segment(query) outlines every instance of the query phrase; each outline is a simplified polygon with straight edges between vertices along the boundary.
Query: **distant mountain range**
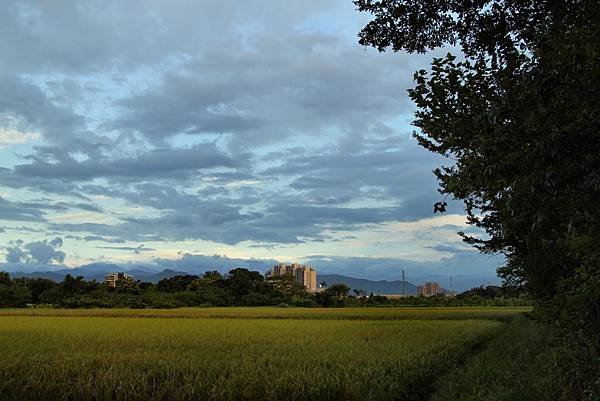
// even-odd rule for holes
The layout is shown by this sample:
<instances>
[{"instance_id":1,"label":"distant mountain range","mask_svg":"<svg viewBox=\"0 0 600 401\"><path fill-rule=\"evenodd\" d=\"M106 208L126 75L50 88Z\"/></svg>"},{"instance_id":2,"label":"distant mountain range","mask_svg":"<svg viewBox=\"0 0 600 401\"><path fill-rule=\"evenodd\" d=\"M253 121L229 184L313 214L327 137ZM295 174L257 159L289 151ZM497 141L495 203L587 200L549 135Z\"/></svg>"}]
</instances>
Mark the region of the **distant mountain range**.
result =
<instances>
[{"instance_id":1,"label":"distant mountain range","mask_svg":"<svg viewBox=\"0 0 600 401\"><path fill-rule=\"evenodd\" d=\"M378 281L365 279L356 278L335 274L329 275L325 274L317 276L319 283L325 281L327 285L338 284L344 284L352 289L360 289L368 294L372 293L377 294L400 294L402 290L401 281L388 281L382 280ZM70 274L74 276L82 276L87 280L103 281L107 272L123 271L117 267L103 272L80 268L68 269L64 269L56 271L34 272L28 273L20 272L12 273L11 277L43 278L52 280L58 282L63 281L65 275ZM189 272L177 271L167 269L156 273L135 269L127 272L137 280L155 283L162 279L172 277L178 275L185 275ZM407 295L415 295L417 292L417 286L407 281L405 285Z\"/></svg>"},{"instance_id":2,"label":"distant mountain range","mask_svg":"<svg viewBox=\"0 0 600 401\"><path fill-rule=\"evenodd\" d=\"M131 275L137 280L152 282L177 275L190 274L202 275L204 271L217 270L224 273L235 267L241 267L264 272L271 266L268 262L248 260L236 260L234 265L231 260L216 258L211 258L206 261L196 261L200 263L193 263L159 267L158 265L132 264L122 265L100 262L69 268L63 265L45 265L0 263L0 271L8 271L14 277L36 277L50 279L59 282L63 280L65 275L82 276L87 280L93 280L102 281L107 273L124 271ZM497 280L490 283L489 278L474 275L459 275L453 277L452 288L450 284L450 276L437 274L418 274L414 271L407 270L406 294L416 294L416 286L428 281L438 281L441 287L455 290L460 292L484 284L498 284ZM342 283L353 289L360 289L368 293L381 294L400 294L402 290L401 280L397 279L379 280L352 277L341 274L321 274L317 267L317 278L319 282L324 281L328 284Z\"/></svg>"},{"instance_id":3,"label":"distant mountain range","mask_svg":"<svg viewBox=\"0 0 600 401\"><path fill-rule=\"evenodd\" d=\"M402 281L400 280L391 281L383 280L378 281L351 277L335 274L324 274L317 277L319 282L325 281L329 285L338 283L346 285L352 289L359 289L366 292L368 294L402 294ZM414 284L407 281L405 283L405 290L407 295L417 295L417 286Z\"/></svg>"},{"instance_id":4,"label":"distant mountain range","mask_svg":"<svg viewBox=\"0 0 600 401\"><path fill-rule=\"evenodd\" d=\"M123 271L124 269L117 264L95 263L75 268L55 270L54 271L16 272L11 274L12 277L43 278L59 282L63 280L66 274L70 274L74 276L82 276L87 280L92 280L103 281L106 274L112 272ZM382 294L400 294L402 291L402 283L399 279L394 281L378 280L379 281L352 277L336 274L323 274L318 276L319 283L324 282L328 285L337 284L344 284L353 289L359 289L367 293ZM178 275L191 274L184 271L177 271L168 269L158 272L149 271L138 268L126 271L133 276L135 280L147 281L155 283L162 279ZM407 295L414 295L418 292L416 285L407 281L405 284L405 290Z\"/></svg>"},{"instance_id":5,"label":"distant mountain range","mask_svg":"<svg viewBox=\"0 0 600 401\"><path fill-rule=\"evenodd\" d=\"M80 268L64 269L53 271L37 271L28 273L22 272L11 273L11 277L44 278L59 282L63 281L65 275L70 274L73 276L83 276L85 280L90 280L103 281L107 273L112 272L119 272L126 271L117 265L103 264L102 269L91 269L86 266ZM150 282L155 283L163 279L179 275L191 274L183 271L177 271L168 269L158 272L147 271L138 269L131 270L126 270L128 274L132 275L135 280ZM113 269L109 267L114 266Z\"/></svg>"}]
</instances>

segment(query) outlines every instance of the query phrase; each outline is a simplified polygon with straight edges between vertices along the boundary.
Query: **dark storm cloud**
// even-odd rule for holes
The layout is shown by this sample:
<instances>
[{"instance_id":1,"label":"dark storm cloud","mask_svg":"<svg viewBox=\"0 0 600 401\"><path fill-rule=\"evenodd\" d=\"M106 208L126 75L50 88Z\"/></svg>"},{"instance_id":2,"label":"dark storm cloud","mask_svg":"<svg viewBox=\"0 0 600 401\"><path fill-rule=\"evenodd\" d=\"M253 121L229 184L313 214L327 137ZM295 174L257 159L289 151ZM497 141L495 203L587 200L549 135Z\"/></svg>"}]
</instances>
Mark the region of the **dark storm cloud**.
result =
<instances>
[{"instance_id":1,"label":"dark storm cloud","mask_svg":"<svg viewBox=\"0 0 600 401\"><path fill-rule=\"evenodd\" d=\"M162 139L180 133L192 134L207 133L241 133L253 129L261 128L263 123L255 117L244 116L232 111L209 111L210 106L217 107L224 102L230 102L242 95L239 81L235 77L235 72L231 72L232 76L220 83L215 83L213 79L195 75L183 77L177 76L166 76L160 86L150 88L146 92L121 101L121 105L129 111L127 115L114 123L111 128L120 129L130 129L139 132L152 139ZM212 77L218 71L208 72L207 76Z\"/></svg>"},{"instance_id":2,"label":"dark storm cloud","mask_svg":"<svg viewBox=\"0 0 600 401\"><path fill-rule=\"evenodd\" d=\"M124 243L125 241L121 239L116 239L98 236L86 236L82 238L82 239L87 242L92 241L99 241L111 243Z\"/></svg>"},{"instance_id":3,"label":"dark storm cloud","mask_svg":"<svg viewBox=\"0 0 600 401\"><path fill-rule=\"evenodd\" d=\"M96 235L88 235L84 236L69 234L64 236L65 239L71 239L89 242L92 241L102 242L106 243L110 243L121 244L126 242L125 240L121 239L117 239L108 237L104 237Z\"/></svg>"},{"instance_id":4,"label":"dark storm cloud","mask_svg":"<svg viewBox=\"0 0 600 401\"><path fill-rule=\"evenodd\" d=\"M100 249L107 249L116 250L131 251L135 254L139 254L143 252L151 251L155 251L157 249L146 247L143 244L136 247L122 246L100 246L95 248Z\"/></svg>"},{"instance_id":5,"label":"dark storm cloud","mask_svg":"<svg viewBox=\"0 0 600 401\"><path fill-rule=\"evenodd\" d=\"M198 205L197 207L184 210L171 211L162 216L154 218L125 218L123 223L112 225L88 223L75 224L71 223L53 224L49 226L54 230L65 232L88 232L103 236L114 237L131 241L168 240L186 240L201 239L230 244L235 244L245 240L251 240L263 242L292 243L304 242L300 237L319 238L321 227L305 224L298 226L282 227L270 220L261 221L261 214L255 213L242 213L238 207L214 205Z\"/></svg>"},{"instance_id":6,"label":"dark storm cloud","mask_svg":"<svg viewBox=\"0 0 600 401\"><path fill-rule=\"evenodd\" d=\"M0 197L0 220L26 221L35 222L47 222L46 215L50 212L66 212L74 209L78 209L87 211L101 213L102 209L93 204L58 202L54 202L49 199L42 199L26 202L13 202ZM28 230L37 232L41 230L35 230L31 228L21 227L13 227L12 229L23 231Z\"/></svg>"},{"instance_id":7,"label":"dark storm cloud","mask_svg":"<svg viewBox=\"0 0 600 401\"><path fill-rule=\"evenodd\" d=\"M312 206L300 205L278 204L269 210L269 215L257 223L262 226L273 228L282 228L287 226L296 227L306 225L306 226L321 225L332 225L339 228L348 228L355 224L374 223L379 223L384 221L395 220L398 214L398 208L370 208L366 207L356 208L350 208L330 206Z\"/></svg>"},{"instance_id":8,"label":"dark storm cloud","mask_svg":"<svg viewBox=\"0 0 600 401\"><path fill-rule=\"evenodd\" d=\"M396 202L398 206L394 208L381 208L381 213L374 213L372 222L378 222L378 216L386 216L390 220L414 220L432 216L432 207L439 197L431 170L444 161L424 152L414 144L400 139L392 147L389 140L381 141L377 139L362 139L361 148L371 150L363 150L359 153L346 153L341 147L321 154L296 157L292 154L280 156L284 163L265 172L269 177L295 177L290 186L302 193L302 197L305 201L319 205L341 204L364 198ZM460 203L449 200L448 213L461 213L462 209Z\"/></svg>"},{"instance_id":9,"label":"dark storm cloud","mask_svg":"<svg viewBox=\"0 0 600 401\"><path fill-rule=\"evenodd\" d=\"M232 244L247 240L269 243L299 243L309 241L323 241L323 229L349 229L359 224L384 222L401 218L401 212L396 208L363 208L317 207L294 205L275 205L262 213L244 213L239 206L222 205L217 202L201 203L195 200L194 204L186 205L182 203L180 208L166 212L163 216L152 218L138 218L122 217L123 223L114 225L96 224L74 224L66 223L49 225L53 229L59 231L91 232L104 236L116 237L132 241L148 240L148 235L155 235L167 240L181 240L200 239ZM155 200L160 204L161 200Z\"/></svg>"},{"instance_id":10,"label":"dark storm cloud","mask_svg":"<svg viewBox=\"0 0 600 401\"><path fill-rule=\"evenodd\" d=\"M28 221L35 222L41 222L45 221L45 213L43 209L47 209L48 205L42 205L34 203L20 202L15 202L9 201L0 197L0 219L3 220Z\"/></svg>"},{"instance_id":11,"label":"dark storm cloud","mask_svg":"<svg viewBox=\"0 0 600 401\"><path fill-rule=\"evenodd\" d=\"M91 212L95 212L99 213L103 212L102 208L98 207L97 205L91 204L78 203L73 205L66 204L66 206L72 206L72 207Z\"/></svg>"},{"instance_id":12,"label":"dark storm cloud","mask_svg":"<svg viewBox=\"0 0 600 401\"><path fill-rule=\"evenodd\" d=\"M219 183L248 177L261 181L275 181L305 174L304 184L296 189L299 193L290 192L284 193L272 192L267 188L251 189L237 192L236 196L223 186L216 185L212 197L206 197L210 190L200 190L201 197L158 183L148 182L131 185L125 190L110 189L103 186L84 186L87 193L123 199L133 204L150 207L162 212L156 217L138 217L120 216L122 223L114 225L90 224L56 224L51 227L56 230L85 232L132 241L148 241L149 234L165 240L180 240L201 239L232 244L251 239L262 243L294 243L326 240L322 233L324 229L352 229L358 225L382 223L388 221L407 221L432 216L432 205L436 199L435 190L419 190L419 186L426 176L415 174L405 177L401 173L405 166L411 166L411 154L398 151L391 155L381 153L344 156L335 148L331 153L308 157L294 158L290 155L281 167L250 176L235 174L214 178ZM397 206L347 207L342 203L359 200L364 198L397 199ZM325 185L320 182L319 176L330 177ZM406 195L395 197L399 190L396 186L404 190ZM252 212L246 208L256 208Z\"/></svg>"},{"instance_id":13,"label":"dark storm cloud","mask_svg":"<svg viewBox=\"0 0 600 401\"><path fill-rule=\"evenodd\" d=\"M69 74L97 72L112 68L132 69L140 65L151 65L160 63L170 56L192 54L208 47L218 48L225 45L235 48L243 41L244 30L268 24L268 30L274 35L281 34L310 14L333 8L335 2L328 0L306 0L301 2L269 3L252 0L242 2L227 0L195 2L183 1L161 2L134 1L66 0L51 3L31 1L5 0L0 11L0 35L7 40L0 41L0 51L4 56L1 63L8 69L35 73L58 70ZM27 50L20 54L18 50Z\"/></svg>"},{"instance_id":14,"label":"dark storm cloud","mask_svg":"<svg viewBox=\"0 0 600 401\"><path fill-rule=\"evenodd\" d=\"M404 91L411 86L411 75L407 72L412 70L402 57L389 57L361 51L357 46L349 46L337 38L322 34L296 32L290 36L256 35L237 51L227 48L213 47L200 56L183 64L177 74L167 73L156 87L152 86L119 102L128 112L116 120L110 128L140 132L150 139L159 140L178 133L189 134L233 134L231 146L256 146L264 143L279 142L293 135L316 136L333 127L343 131L358 131L368 124L381 126L381 119L410 110Z\"/></svg>"},{"instance_id":15,"label":"dark storm cloud","mask_svg":"<svg viewBox=\"0 0 600 401\"><path fill-rule=\"evenodd\" d=\"M101 213L103 210L95 204L87 203L82 203L56 202L49 198L42 198L40 199L33 200L23 204L29 207L64 212L75 209L79 209L85 211Z\"/></svg>"},{"instance_id":16,"label":"dark storm cloud","mask_svg":"<svg viewBox=\"0 0 600 401\"><path fill-rule=\"evenodd\" d=\"M59 194L75 198L79 200L90 201L88 197L82 194L78 188L77 183L60 179L49 179L38 177L32 177L18 176L15 174L13 169L4 168L0 167L0 185L7 187L21 189L29 189L43 193L50 194Z\"/></svg>"},{"instance_id":17,"label":"dark storm cloud","mask_svg":"<svg viewBox=\"0 0 600 401\"><path fill-rule=\"evenodd\" d=\"M68 157L69 152L82 152L96 158L112 146L112 141L87 129L85 117L76 114L69 105L60 105L37 85L27 82L19 76L0 73L0 127L7 125L22 132L31 132L40 133L47 142L46 146L37 146L35 155L29 155L25 158L36 161L55 160L62 160Z\"/></svg>"},{"instance_id":18,"label":"dark storm cloud","mask_svg":"<svg viewBox=\"0 0 600 401\"><path fill-rule=\"evenodd\" d=\"M26 82L21 78L17 76L7 76L3 74L0 77L0 110L6 115L10 115L22 121L16 121L26 127L37 128L43 128L50 138L54 138L67 136L83 124L84 119L73 114L71 110L63 107L56 106L52 101L38 86Z\"/></svg>"},{"instance_id":19,"label":"dark storm cloud","mask_svg":"<svg viewBox=\"0 0 600 401\"><path fill-rule=\"evenodd\" d=\"M52 229L59 231L76 232L90 232L105 236L116 237L130 241L169 240L188 240L201 239L230 244L234 244L247 240L286 243L301 242L297 235L318 236L319 227L290 227L284 230L277 231L272 229L256 226L257 222L252 215L241 214L237 208L226 207L218 209L207 209L195 214L183 212L172 212L162 217L155 218L137 219L128 218L122 224L110 225L85 223L81 224L51 224Z\"/></svg>"},{"instance_id":20,"label":"dark storm cloud","mask_svg":"<svg viewBox=\"0 0 600 401\"><path fill-rule=\"evenodd\" d=\"M58 178L76 181L88 180L98 177L162 177L174 174L184 174L188 171L218 167L237 167L242 162L233 159L217 150L213 144L202 144L190 148L178 149L157 149L133 158L116 160L90 160L79 162L72 159L57 163L46 163L38 161L31 164L15 166L15 174L27 177L50 178Z\"/></svg>"},{"instance_id":21,"label":"dark storm cloud","mask_svg":"<svg viewBox=\"0 0 600 401\"><path fill-rule=\"evenodd\" d=\"M42 229L31 228L33 227L19 226L5 226L4 229L7 230L14 231L18 231L32 233L42 233L46 231Z\"/></svg>"},{"instance_id":22,"label":"dark storm cloud","mask_svg":"<svg viewBox=\"0 0 600 401\"><path fill-rule=\"evenodd\" d=\"M240 204L248 202L243 199L214 200L210 199L201 199L194 194L189 194L175 188L169 187L160 183L143 183L131 186L133 190L125 191L101 191L98 187L99 193L113 197L119 197L137 205L148 206L160 210L171 211L178 211L183 215L189 214L190 216L203 215L207 216L214 215L218 215L229 216L235 220L237 219L233 217ZM248 203L254 203L254 198Z\"/></svg>"}]
</instances>

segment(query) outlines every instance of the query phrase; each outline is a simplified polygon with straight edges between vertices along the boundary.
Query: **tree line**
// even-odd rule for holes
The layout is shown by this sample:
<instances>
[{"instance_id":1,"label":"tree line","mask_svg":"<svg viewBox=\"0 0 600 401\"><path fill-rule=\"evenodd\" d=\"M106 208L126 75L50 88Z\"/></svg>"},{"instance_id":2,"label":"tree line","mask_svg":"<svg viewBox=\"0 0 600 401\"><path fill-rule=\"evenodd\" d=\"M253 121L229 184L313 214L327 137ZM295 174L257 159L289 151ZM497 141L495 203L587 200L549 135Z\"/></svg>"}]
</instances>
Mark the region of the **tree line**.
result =
<instances>
[{"instance_id":1,"label":"tree line","mask_svg":"<svg viewBox=\"0 0 600 401\"><path fill-rule=\"evenodd\" d=\"M455 53L433 59L430 70L421 69L414 74L415 86L407 92L416 106L414 137L422 147L447 158L445 164L435 170L443 197L434 205L434 212L444 212L448 206L447 197L463 200L469 223L480 229L461 234L464 240L485 253L500 253L506 255L506 264L497 270L507 286L524 288L535 299L537 316L559 330L562 345L566 348L567 376L571 386L570 398L578 400L597 400L600 388L600 211L598 200L600 195L600 3L596 0L523 1L519 0L443 1L415 0L353 0L359 11L368 13L373 17L359 33L359 44L385 50L423 53L443 46ZM486 235L477 236L471 233L483 231Z\"/></svg>"},{"instance_id":2,"label":"tree line","mask_svg":"<svg viewBox=\"0 0 600 401\"><path fill-rule=\"evenodd\" d=\"M392 299L379 295L367 294L361 289L351 289L344 284L332 284L320 292L310 293L291 276L283 276L266 279L258 272L236 267L225 274L210 270L202 275L179 275L163 279L155 283L129 280L122 278L118 279L115 288L94 280L86 280L81 276L66 275L61 283L42 278L11 278L7 272L0 272L0 307L120 308L168 308L202 306L280 306L313 307L389 306L519 306L531 304L526 295L507 291L498 287L476 288L454 297L439 296L431 297L413 296L397 299Z\"/></svg>"}]
</instances>

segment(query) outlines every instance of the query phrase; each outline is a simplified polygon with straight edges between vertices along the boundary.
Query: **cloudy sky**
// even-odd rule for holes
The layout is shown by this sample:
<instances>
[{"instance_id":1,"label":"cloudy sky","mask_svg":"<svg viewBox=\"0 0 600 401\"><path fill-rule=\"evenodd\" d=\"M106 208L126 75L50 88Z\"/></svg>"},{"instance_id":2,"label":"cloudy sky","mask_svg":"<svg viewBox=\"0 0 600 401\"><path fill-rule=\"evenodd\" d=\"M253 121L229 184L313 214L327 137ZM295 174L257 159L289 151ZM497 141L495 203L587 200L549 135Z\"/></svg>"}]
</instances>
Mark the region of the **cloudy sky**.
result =
<instances>
[{"instance_id":1,"label":"cloudy sky","mask_svg":"<svg viewBox=\"0 0 600 401\"><path fill-rule=\"evenodd\" d=\"M286 260L362 260L363 269L372 260L451 265L460 271L460 259L467 271L493 274L497 260L470 252L455 233L465 229L460 203L452 204L447 215L433 215L431 206L439 197L431 170L445 161L418 147L411 137L412 106L406 92L416 68L426 68L434 54L418 55L383 53L357 45L357 34L369 17L357 13L351 0L253 1L4 1L0 5L0 241L7 262L84 264L96 261L135 262L176 259L186 254Z\"/></svg>"}]
</instances>

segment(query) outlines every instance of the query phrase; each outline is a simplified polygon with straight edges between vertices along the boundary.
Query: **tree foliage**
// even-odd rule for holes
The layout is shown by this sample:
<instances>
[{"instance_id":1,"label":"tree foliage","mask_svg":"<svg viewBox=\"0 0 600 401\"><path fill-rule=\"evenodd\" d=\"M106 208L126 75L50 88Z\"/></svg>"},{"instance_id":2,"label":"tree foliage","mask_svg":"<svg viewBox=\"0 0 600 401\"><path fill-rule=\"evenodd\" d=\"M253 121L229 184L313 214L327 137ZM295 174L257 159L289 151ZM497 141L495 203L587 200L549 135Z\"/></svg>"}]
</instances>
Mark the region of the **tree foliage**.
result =
<instances>
[{"instance_id":1,"label":"tree foliage","mask_svg":"<svg viewBox=\"0 0 600 401\"><path fill-rule=\"evenodd\" d=\"M365 291L356 288L350 295L350 288L344 284L334 284L322 291L311 293L291 275L278 276L265 279L259 272L242 269L234 269L224 275L216 271L207 272L202 276L181 275L163 279L156 284L119 278L114 287L68 275L60 283L40 278L10 278L8 273L0 272L0 307L118 308L165 308L211 306L263 306L334 307L403 306L530 306L532 301L524 294L497 287L474 288L455 297L441 295L433 297L412 296L400 298L390 298L379 295L366 295Z\"/></svg>"},{"instance_id":2,"label":"tree foliage","mask_svg":"<svg viewBox=\"0 0 600 401\"><path fill-rule=\"evenodd\" d=\"M415 125L419 130L415 135L419 143L428 150L446 156L450 163L434 171L440 182L440 193L464 200L469 223L484 230L488 235L484 238L462 234L465 241L488 253L500 252L506 255L507 264L498 270L508 286L524 286L535 296L547 317L581 338L579 346L587 348L596 359L600 353L600 228L600 101L600 4L596 1L541 1L511 0L454 1L356 0L357 9L372 13L374 17L359 34L360 44L397 51L420 52L446 45L460 47L459 54L434 59L430 71L417 71L414 76L416 87L408 92L417 107ZM435 211L445 211L444 201L435 204Z\"/></svg>"}]
</instances>

